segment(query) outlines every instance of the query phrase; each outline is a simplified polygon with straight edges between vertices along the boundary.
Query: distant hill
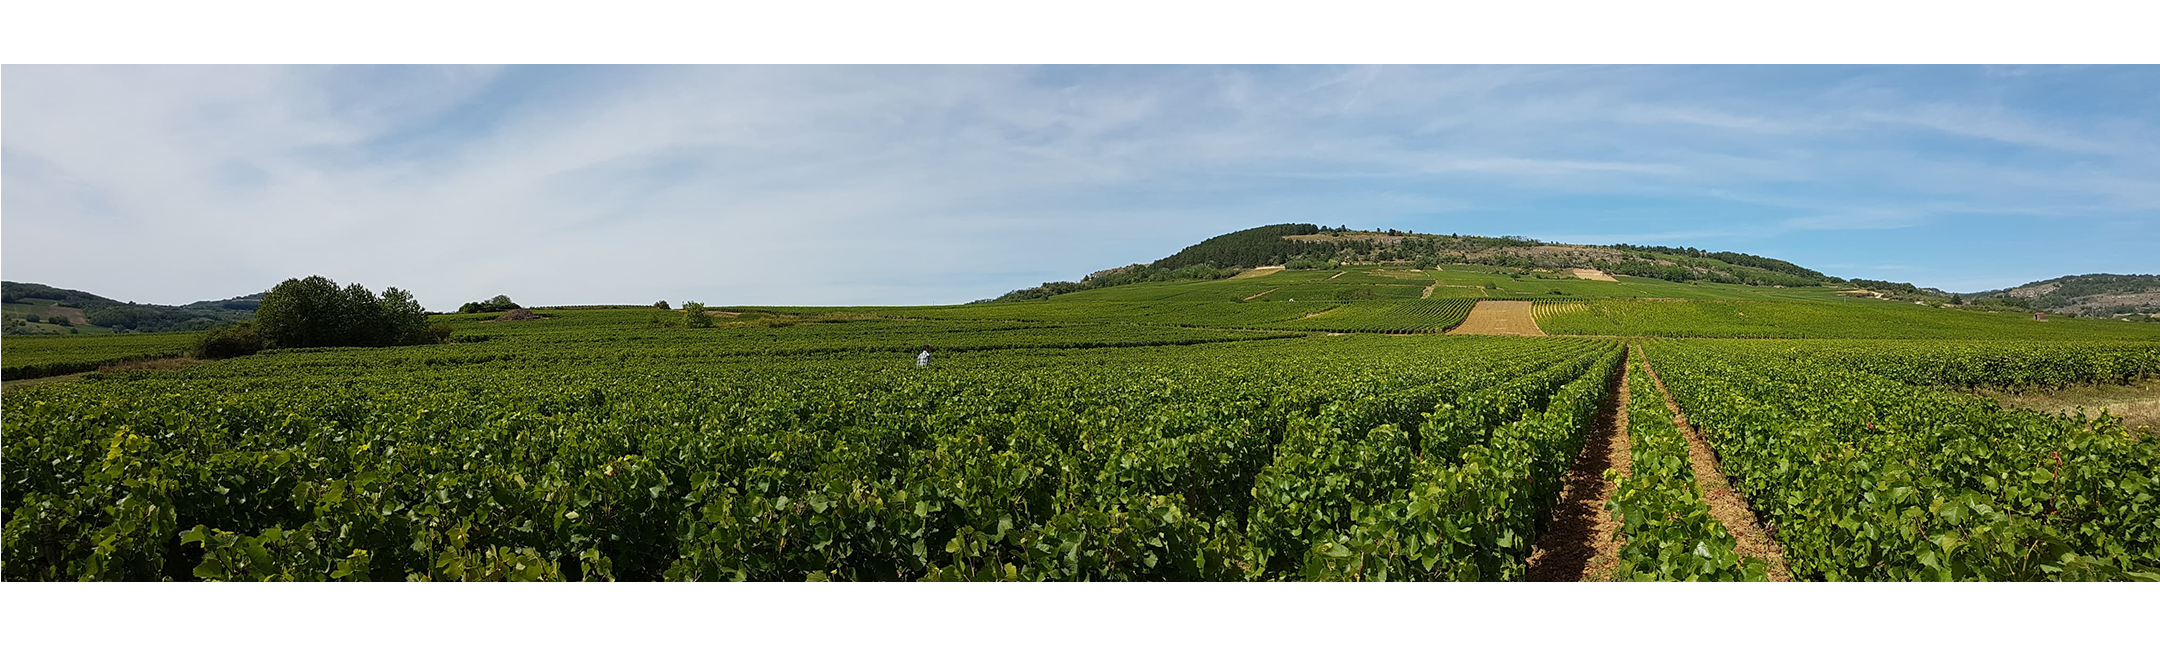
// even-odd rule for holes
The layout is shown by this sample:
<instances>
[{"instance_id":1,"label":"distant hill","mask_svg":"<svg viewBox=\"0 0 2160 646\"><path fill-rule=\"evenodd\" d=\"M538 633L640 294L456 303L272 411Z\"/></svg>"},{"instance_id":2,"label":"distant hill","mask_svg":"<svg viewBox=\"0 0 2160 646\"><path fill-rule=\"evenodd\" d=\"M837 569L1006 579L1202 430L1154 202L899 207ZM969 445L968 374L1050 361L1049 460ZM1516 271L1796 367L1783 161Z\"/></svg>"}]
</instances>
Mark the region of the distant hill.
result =
<instances>
[{"instance_id":1,"label":"distant hill","mask_svg":"<svg viewBox=\"0 0 2160 646\"><path fill-rule=\"evenodd\" d=\"M1965 301L1977 304L2000 304L2006 306L2088 316L2148 315L2160 313L2160 275L2114 274L2083 274L2033 282L2010 288L1972 293L1961 295Z\"/></svg>"},{"instance_id":2,"label":"distant hill","mask_svg":"<svg viewBox=\"0 0 2160 646\"><path fill-rule=\"evenodd\" d=\"M1626 245L1578 245L1539 241L1520 237L1492 237L1421 233L1396 230L1358 231L1307 224L1277 224L1215 236L1157 261L1095 272L1079 282L1054 282L1009 293L993 301L1016 301L1143 281L1227 277L1249 268L1280 265L1295 269L1334 266L1346 263L1405 263L1425 267L1447 264L1481 265L1520 270L1580 268L1681 282L1701 282L1790 287L1848 284L1843 280L1782 260L1734 252L1709 252L1692 248Z\"/></svg>"},{"instance_id":3,"label":"distant hill","mask_svg":"<svg viewBox=\"0 0 2160 646\"><path fill-rule=\"evenodd\" d=\"M82 327L97 331L157 332L206 329L218 325L252 318L263 294L255 294L214 301L202 301L178 306L124 302L91 293L39 284L0 281L0 303L5 303L7 315L3 331L8 334L68 333L67 327ZM69 326L28 322L28 316L37 316L43 311L41 318L65 317Z\"/></svg>"}]
</instances>

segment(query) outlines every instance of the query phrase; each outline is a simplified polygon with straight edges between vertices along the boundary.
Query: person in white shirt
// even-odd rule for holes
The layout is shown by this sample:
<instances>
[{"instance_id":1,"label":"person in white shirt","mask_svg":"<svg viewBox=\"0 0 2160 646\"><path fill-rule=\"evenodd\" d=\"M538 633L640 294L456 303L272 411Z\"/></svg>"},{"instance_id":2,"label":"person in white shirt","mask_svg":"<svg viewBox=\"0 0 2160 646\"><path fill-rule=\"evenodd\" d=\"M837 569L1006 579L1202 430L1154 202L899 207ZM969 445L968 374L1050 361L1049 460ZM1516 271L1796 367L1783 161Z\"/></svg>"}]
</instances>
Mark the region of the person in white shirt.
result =
<instances>
[{"instance_id":1,"label":"person in white shirt","mask_svg":"<svg viewBox=\"0 0 2160 646\"><path fill-rule=\"evenodd\" d=\"M931 359L931 346L925 345L922 349L921 353L917 356L916 363L917 367L929 367Z\"/></svg>"}]
</instances>

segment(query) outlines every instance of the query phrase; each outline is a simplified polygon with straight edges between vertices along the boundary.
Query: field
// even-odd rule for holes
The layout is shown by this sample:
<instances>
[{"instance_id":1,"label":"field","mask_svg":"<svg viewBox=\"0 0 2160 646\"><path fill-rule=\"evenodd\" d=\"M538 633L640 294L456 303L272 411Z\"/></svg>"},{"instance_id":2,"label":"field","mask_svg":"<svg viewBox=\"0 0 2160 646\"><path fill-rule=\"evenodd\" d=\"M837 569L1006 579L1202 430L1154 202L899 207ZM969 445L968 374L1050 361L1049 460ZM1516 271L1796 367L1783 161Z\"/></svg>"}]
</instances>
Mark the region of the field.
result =
<instances>
[{"instance_id":1,"label":"field","mask_svg":"<svg viewBox=\"0 0 2160 646\"><path fill-rule=\"evenodd\" d=\"M93 336L9 336L0 342L0 352L4 352L4 372L6 380L26 379L94 370L98 367L131 360L178 356L185 352L197 335L190 333L157 333L153 334L101 334Z\"/></svg>"},{"instance_id":2,"label":"field","mask_svg":"<svg viewBox=\"0 0 2160 646\"><path fill-rule=\"evenodd\" d=\"M0 567L8 580L1367 580L1525 580L1539 553L1608 554L1600 575L1584 560L1559 577L1640 580L2160 580L2160 439L2099 418L2009 408L1982 394L2146 385L2160 375L2160 326L2085 320L2046 321L1845 298L1823 289L1674 284L1622 275L1617 282L1394 267L1354 267L1104 288L1027 302L931 307L737 307L713 329L658 326L654 308L543 309L540 321L493 322L488 315L442 315L458 342L425 346L283 350L166 370L105 371L6 391ZM180 351L191 336L7 337L5 367L13 375ZM1451 334L1479 299L1523 302L1557 289L1531 309L1547 338ZM1582 532L1556 525L1564 490L1608 478L1612 486L1577 506L1611 513L1617 533ZM1580 453L1619 450L1625 470L1583 474ZM913 354L934 347L932 367L916 368Z\"/></svg>"}]
</instances>

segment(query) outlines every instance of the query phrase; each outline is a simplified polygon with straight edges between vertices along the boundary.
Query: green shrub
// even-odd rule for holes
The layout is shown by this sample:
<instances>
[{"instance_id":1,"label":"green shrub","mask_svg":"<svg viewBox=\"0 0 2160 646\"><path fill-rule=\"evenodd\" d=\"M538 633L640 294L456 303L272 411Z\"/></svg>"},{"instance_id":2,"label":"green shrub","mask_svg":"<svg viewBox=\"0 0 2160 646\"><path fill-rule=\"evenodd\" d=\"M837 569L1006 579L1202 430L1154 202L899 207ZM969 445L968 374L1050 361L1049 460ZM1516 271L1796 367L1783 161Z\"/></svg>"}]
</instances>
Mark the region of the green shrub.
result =
<instances>
[{"instance_id":1,"label":"green shrub","mask_svg":"<svg viewBox=\"0 0 2160 646\"><path fill-rule=\"evenodd\" d=\"M215 328L208 331L196 342L190 353L198 358L209 359L219 359L250 355L254 354L264 349L265 341L252 322L242 322L237 324Z\"/></svg>"},{"instance_id":2,"label":"green shrub","mask_svg":"<svg viewBox=\"0 0 2160 646\"><path fill-rule=\"evenodd\" d=\"M503 312L523 308L505 295L498 295L488 300L467 303L459 308L458 313L462 314Z\"/></svg>"},{"instance_id":3,"label":"green shrub","mask_svg":"<svg viewBox=\"0 0 2160 646\"><path fill-rule=\"evenodd\" d=\"M683 304L684 315L683 322L687 327L700 328L712 327L714 323L711 316L705 314L705 306L699 302L691 301Z\"/></svg>"}]
</instances>

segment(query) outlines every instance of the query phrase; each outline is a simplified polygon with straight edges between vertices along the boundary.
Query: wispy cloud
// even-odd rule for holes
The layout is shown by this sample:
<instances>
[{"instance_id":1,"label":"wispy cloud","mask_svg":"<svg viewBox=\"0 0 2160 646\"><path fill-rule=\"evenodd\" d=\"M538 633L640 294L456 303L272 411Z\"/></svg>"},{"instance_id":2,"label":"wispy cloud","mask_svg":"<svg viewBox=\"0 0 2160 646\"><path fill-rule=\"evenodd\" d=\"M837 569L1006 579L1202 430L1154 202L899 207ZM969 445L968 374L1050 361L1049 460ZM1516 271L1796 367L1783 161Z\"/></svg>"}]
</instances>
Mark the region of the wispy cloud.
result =
<instances>
[{"instance_id":1,"label":"wispy cloud","mask_svg":"<svg viewBox=\"0 0 2160 646\"><path fill-rule=\"evenodd\" d=\"M949 303L1166 254L1208 235L1267 222L1366 223L1603 242L1721 245L1831 263L1860 252L1820 236L1848 230L1906 241L1916 267L1982 267L1982 261L1932 242L1979 216L2005 237L2036 229L2110 228L2074 255L2020 257L2032 273L2145 269L2160 201L2160 159L2149 142L2155 117L2128 105L2102 111L2049 98L2084 72L2023 76L1933 68L1219 67L8 67L0 78L0 166L8 279L50 282L142 301L182 302L255 291L285 277L309 274L408 288L438 309L500 292L542 303L701 299L729 303ZM2127 82L2118 69L2080 91L2106 95ZM126 262L82 262L85 249Z\"/></svg>"}]
</instances>

